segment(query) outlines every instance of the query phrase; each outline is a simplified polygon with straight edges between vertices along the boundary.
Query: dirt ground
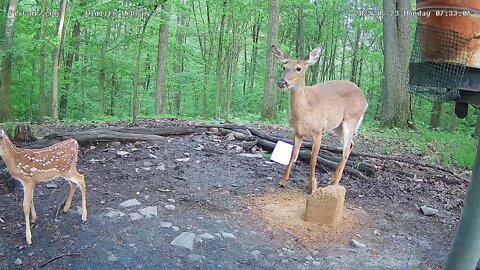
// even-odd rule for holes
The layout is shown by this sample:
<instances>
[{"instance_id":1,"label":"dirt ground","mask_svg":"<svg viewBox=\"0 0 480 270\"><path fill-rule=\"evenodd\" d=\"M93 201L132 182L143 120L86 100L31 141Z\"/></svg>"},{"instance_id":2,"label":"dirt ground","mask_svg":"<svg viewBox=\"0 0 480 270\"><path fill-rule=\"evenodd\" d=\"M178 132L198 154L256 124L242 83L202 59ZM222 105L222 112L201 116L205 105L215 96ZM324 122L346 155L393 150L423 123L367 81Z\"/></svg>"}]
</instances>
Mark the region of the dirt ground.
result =
<instances>
[{"instance_id":1,"label":"dirt ground","mask_svg":"<svg viewBox=\"0 0 480 270\"><path fill-rule=\"evenodd\" d=\"M365 182L345 174L341 182L347 189L345 215L340 226L333 228L306 223L301 218L309 188L308 181L308 164L296 162L287 186L283 189L276 186L285 167L260 156L245 155L240 141L230 141L219 135L201 133L188 136L169 137L153 142L139 142L130 144L102 143L81 147L78 169L86 177L87 191L88 222L82 224L79 212L80 200L78 188L70 211L57 213L68 191L66 180L56 180L57 188L50 188L45 184L39 184L35 190L35 198L38 220L32 227L33 246L26 246L24 231L21 187L17 186L13 193L7 193L4 180L0 182L0 269L33 269L44 265L43 269L327 269L440 269L445 261L467 189L470 172L452 169L462 180L442 171L410 165L394 161L361 158L377 166L376 174ZM400 155L418 161L427 163L431 161L430 153L421 155L405 142L368 138L359 134L355 149L361 152L383 154L388 147L391 155ZM183 232L195 233L192 249L171 245L172 241ZM136 125L149 127L193 124L185 121L167 120L147 120ZM75 126L52 124L41 128L40 133L91 128L95 125ZM291 129L280 126L256 126L262 131L291 138ZM319 166L316 176L320 186L326 185L332 172ZM418 210L424 205L440 210L435 216L425 216ZM322 142L327 145L338 146L336 138L328 133ZM124 207L119 204L135 198L141 205ZM156 207L156 217L143 214L147 207ZM364 245L355 247L351 243L352 238ZM110 125L127 125L127 123L114 123Z\"/></svg>"}]
</instances>

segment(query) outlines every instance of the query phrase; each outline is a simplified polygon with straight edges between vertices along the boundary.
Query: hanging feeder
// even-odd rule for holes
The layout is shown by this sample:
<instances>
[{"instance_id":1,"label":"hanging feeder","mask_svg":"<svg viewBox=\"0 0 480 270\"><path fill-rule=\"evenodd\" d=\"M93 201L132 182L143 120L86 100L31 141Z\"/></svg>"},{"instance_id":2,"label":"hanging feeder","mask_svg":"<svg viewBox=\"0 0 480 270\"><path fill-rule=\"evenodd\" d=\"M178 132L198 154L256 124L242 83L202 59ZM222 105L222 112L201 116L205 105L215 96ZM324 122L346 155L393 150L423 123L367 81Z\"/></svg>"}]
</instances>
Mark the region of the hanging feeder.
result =
<instances>
[{"instance_id":1,"label":"hanging feeder","mask_svg":"<svg viewBox=\"0 0 480 270\"><path fill-rule=\"evenodd\" d=\"M480 107L480 1L476 0L417 0L417 24L413 49L409 66L409 78L410 92L434 100L455 102L455 111L458 117L463 118L467 115L469 102Z\"/></svg>"}]
</instances>

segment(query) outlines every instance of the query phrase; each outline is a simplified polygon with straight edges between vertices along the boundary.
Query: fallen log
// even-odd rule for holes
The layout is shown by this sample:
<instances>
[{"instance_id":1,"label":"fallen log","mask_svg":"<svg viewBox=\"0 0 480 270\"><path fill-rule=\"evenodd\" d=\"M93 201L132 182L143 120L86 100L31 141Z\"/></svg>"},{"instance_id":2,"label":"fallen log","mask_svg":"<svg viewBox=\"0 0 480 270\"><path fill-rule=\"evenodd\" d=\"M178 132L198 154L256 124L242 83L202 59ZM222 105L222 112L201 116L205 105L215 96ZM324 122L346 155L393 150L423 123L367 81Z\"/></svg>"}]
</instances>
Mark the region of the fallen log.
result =
<instances>
[{"instance_id":1,"label":"fallen log","mask_svg":"<svg viewBox=\"0 0 480 270\"><path fill-rule=\"evenodd\" d=\"M72 138L76 140L81 145L88 144L94 142L104 142L117 141L121 142L142 141L150 141L161 140L165 138L157 135L141 134L118 132L106 129L94 129L92 130L74 132L56 133L45 136L46 139L55 140L64 140Z\"/></svg>"},{"instance_id":2,"label":"fallen log","mask_svg":"<svg viewBox=\"0 0 480 270\"><path fill-rule=\"evenodd\" d=\"M359 171L353 168L347 166L346 165L344 170L345 172L358 178L367 182L369 178L367 177ZM318 158L317 156L317 163L334 170L338 165L338 163L330 160L325 159L319 156ZM261 139L259 139L258 142L258 146L259 146L269 151L273 151L275 147L275 143L273 143L269 141ZM310 160L311 155L311 151L305 150L300 150L299 153L298 157L300 160L308 163Z\"/></svg>"}]
</instances>

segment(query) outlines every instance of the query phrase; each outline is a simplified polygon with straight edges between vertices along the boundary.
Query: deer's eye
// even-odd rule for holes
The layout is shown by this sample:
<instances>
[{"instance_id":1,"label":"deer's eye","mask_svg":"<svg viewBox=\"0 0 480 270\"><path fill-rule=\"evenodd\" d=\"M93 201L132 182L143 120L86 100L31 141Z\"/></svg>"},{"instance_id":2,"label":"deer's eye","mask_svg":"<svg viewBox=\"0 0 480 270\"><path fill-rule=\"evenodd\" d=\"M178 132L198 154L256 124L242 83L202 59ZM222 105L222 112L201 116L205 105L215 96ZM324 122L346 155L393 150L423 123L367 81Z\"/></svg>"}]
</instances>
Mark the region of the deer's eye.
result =
<instances>
[{"instance_id":1,"label":"deer's eye","mask_svg":"<svg viewBox=\"0 0 480 270\"><path fill-rule=\"evenodd\" d=\"M296 70L298 72L299 72L303 69L301 67L297 67Z\"/></svg>"}]
</instances>

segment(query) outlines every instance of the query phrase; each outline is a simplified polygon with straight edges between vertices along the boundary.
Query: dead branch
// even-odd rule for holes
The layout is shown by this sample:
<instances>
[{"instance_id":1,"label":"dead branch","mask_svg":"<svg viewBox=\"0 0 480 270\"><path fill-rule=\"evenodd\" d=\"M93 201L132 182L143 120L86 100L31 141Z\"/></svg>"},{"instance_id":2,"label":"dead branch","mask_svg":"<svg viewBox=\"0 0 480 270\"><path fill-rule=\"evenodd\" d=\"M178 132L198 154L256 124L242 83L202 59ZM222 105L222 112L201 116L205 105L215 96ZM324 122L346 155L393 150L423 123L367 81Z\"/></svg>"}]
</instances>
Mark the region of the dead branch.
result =
<instances>
[{"instance_id":1,"label":"dead branch","mask_svg":"<svg viewBox=\"0 0 480 270\"><path fill-rule=\"evenodd\" d=\"M83 256L83 253L75 252L77 253L70 253L60 254L54 257L43 263L38 267L41 268L42 268L58 259L69 256Z\"/></svg>"}]
</instances>

